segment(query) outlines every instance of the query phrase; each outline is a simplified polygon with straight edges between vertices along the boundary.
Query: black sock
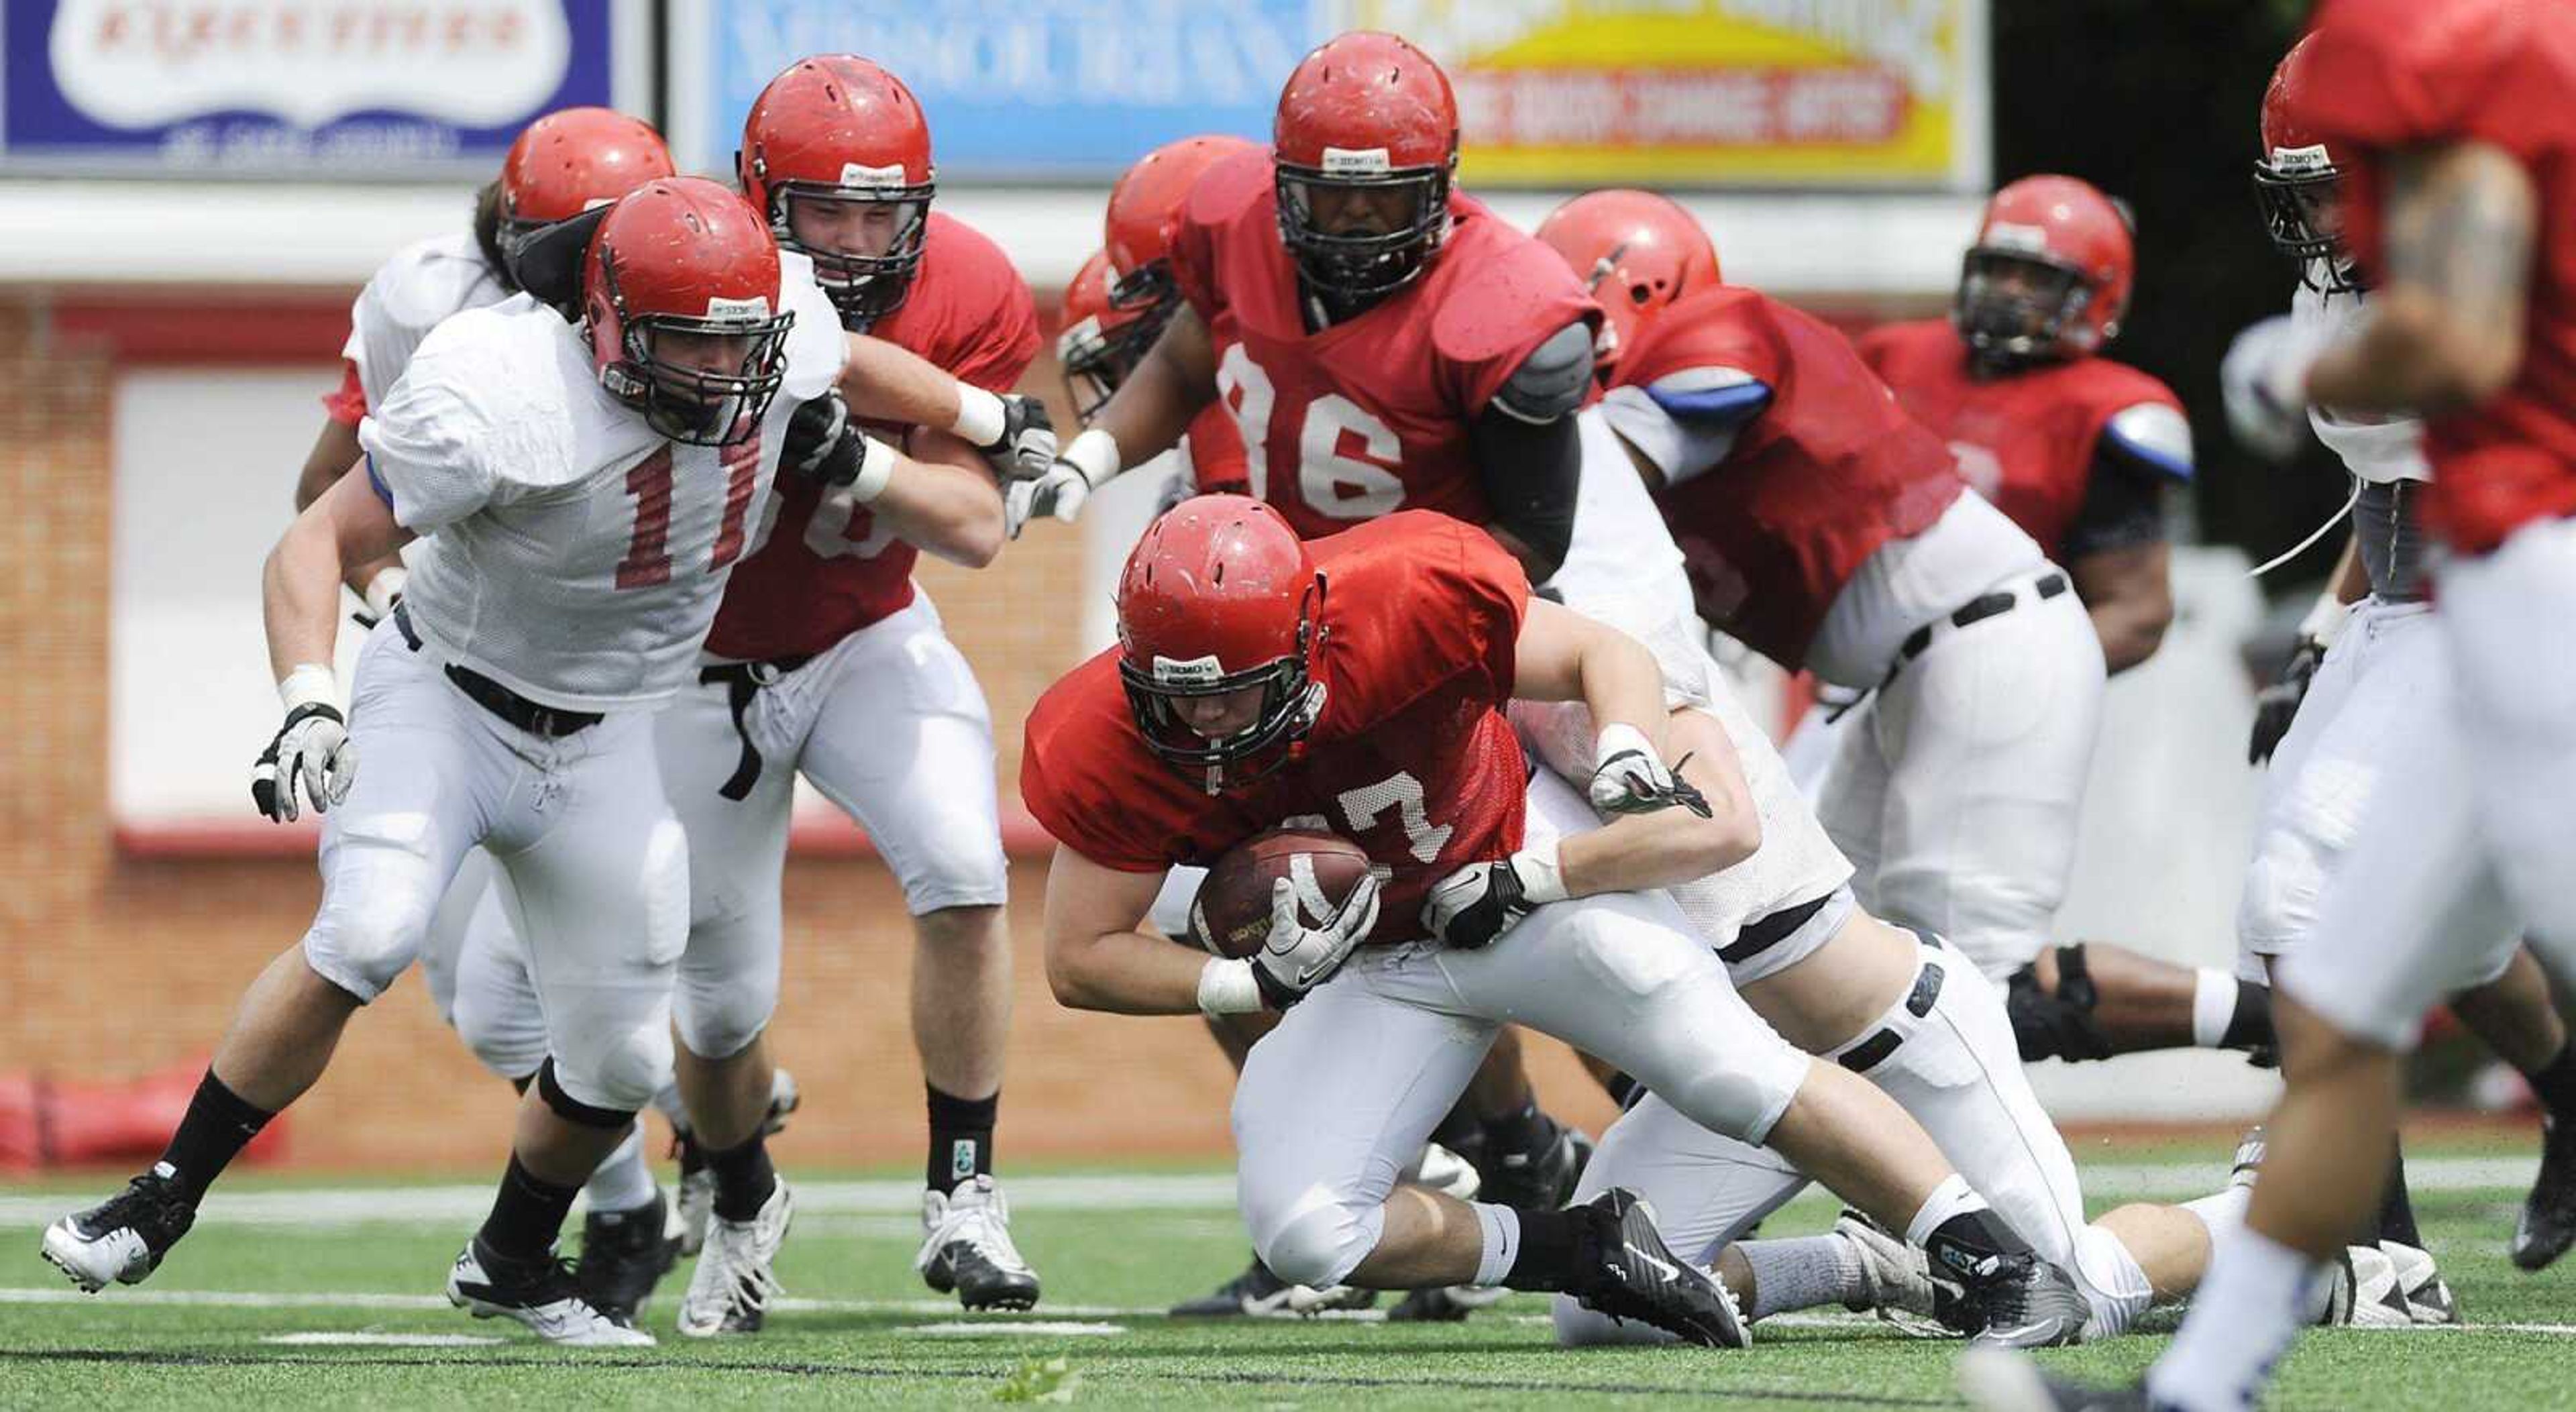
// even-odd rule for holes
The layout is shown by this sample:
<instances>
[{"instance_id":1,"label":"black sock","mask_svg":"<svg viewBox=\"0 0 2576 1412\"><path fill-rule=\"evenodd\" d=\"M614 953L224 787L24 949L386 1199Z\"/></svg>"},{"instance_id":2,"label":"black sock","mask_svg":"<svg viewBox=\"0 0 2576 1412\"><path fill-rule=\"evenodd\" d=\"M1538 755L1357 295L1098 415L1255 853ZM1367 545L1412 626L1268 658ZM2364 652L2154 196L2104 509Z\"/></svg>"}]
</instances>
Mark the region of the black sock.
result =
<instances>
[{"instance_id":1,"label":"black sock","mask_svg":"<svg viewBox=\"0 0 2576 1412\"><path fill-rule=\"evenodd\" d=\"M751 1139L732 1149L706 1152L706 1164L715 1177L714 1215L722 1219L739 1222L754 1219L777 1187L775 1170L765 1146L765 1136L756 1132Z\"/></svg>"},{"instance_id":2,"label":"black sock","mask_svg":"<svg viewBox=\"0 0 2576 1412\"><path fill-rule=\"evenodd\" d=\"M2525 1075L2536 1098L2549 1113L2562 1118L2576 1117L2576 1038L2562 1044L2556 1055L2543 1067Z\"/></svg>"},{"instance_id":3,"label":"black sock","mask_svg":"<svg viewBox=\"0 0 2576 1412\"><path fill-rule=\"evenodd\" d=\"M2376 1240L2389 1241L2420 1248L2424 1245L2412 1206L2401 1153L2392 1155L2387 1182L2374 1236Z\"/></svg>"},{"instance_id":4,"label":"black sock","mask_svg":"<svg viewBox=\"0 0 2576 1412\"><path fill-rule=\"evenodd\" d=\"M2240 979L2233 1011L2220 1043L2221 1049L2244 1050L2276 1047L2277 1043L2271 1016L2271 992L2269 986Z\"/></svg>"},{"instance_id":5,"label":"black sock","mask_svg":"<svg viewBox=\"0 0 2576 1412\"><path fill-rule=\"evenodd\" d=\"M1520 1244L1502 1282L1505 1287L1525 1291L1560 1291L1574 1288L1581 1274L1582 1237L1586 1224L1599 1218L1596 1209L1585 1205L1555 1210L1518 1209Z\"/></svg>"},{"instance_id":6,"label":"black sock","mask_svg":"<svg viewBox=\"0 0 2576 1412\"><path fill-rule=\"evenodd\" d=\"M929 1136L925 1183L929 1189L945 1193L977 1176L991 1174L993 1140L998 1104L998 1094L979 1100L961 1099L926 1084Z\"/></svg>"},{"instance_id":7,"label":"black sock","mask_svg":"<svg viewBox=\"0 0 2576 1412\"><path fill-rule=\"evenodd\" d=\"M1488 1153L1494 1156L1511 1153L1529 1153L1537 1151L1553 1141L1556 1131L1555 1123L1543 1113L1534 1099L1522 1107L1497 1117L1483 1120L1480 1126Z\"/></svg>"},{"instance_id":8,"label":"black sock","mask_svg":"<svg viewBox=\"0 0 2576 1412\"><path fill-rule=\"evenodd\" d=\"M1925 1242L1925 1250L1935 1267L1972 1286L1982 1284L1992 1277L2001 1257L2031 1253L2031 1247L1989 1207L1953 1216L1934 1229Z\"/></svg>"},{"instance_id":9,"label":"black sock","mask_svg":"<svg viewBox=\"0 0 2576 1412\"><path fill-rule=\"evenodd\" d=\"M274 1115L241 1099L215 1076L211 1068L205 1073L159 1162L173 1168L173 1178L192 1207L201 1201L207 1188Z\"/></svg>"},{"instance_id":10,"label":"black sock","mask_svg":"<svg viewBox=\"0 0 2576 1412\"><path fill-rule=\"evenodd\" d=\"M551 1250L579 1190L579 1184L560 1185L540 1179L528 1170L513 1151L490 1212L476 1237L486 1251L512 1262L544 1259Z\"/></svg>"}]
</instances>

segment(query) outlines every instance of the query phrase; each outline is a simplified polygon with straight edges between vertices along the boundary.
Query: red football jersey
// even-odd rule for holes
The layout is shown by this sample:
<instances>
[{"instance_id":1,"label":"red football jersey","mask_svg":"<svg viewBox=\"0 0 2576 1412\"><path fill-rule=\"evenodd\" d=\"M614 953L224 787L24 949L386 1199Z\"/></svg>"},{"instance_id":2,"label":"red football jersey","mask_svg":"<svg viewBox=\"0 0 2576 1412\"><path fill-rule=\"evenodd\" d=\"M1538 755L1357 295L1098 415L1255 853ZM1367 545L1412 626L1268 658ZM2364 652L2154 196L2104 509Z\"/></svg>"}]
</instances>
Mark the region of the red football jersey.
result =
<instances>
[{"instance_id":1,"label":"red football jersey","mask_svg":"<svg viewBox=\"0 0 2576 1412\"><path fill-rule=\"evenodd\" d=\"M1104 867L1148 873L1176 864L1208 865L1242 840L1277 826L1319 827L1350 837L1388 874L1381 912L1369 941L1396 942L1423 936L1420 914L1431 885L1467 863L1505 858L1522 842L1528 766L1501 709L1514 688L1516 643L1531 589L1517 561L1480 530L1429 513L1401 513L1316 542L1313 552L1327 583L1321 616L1326 632L1309 670L1327 688L1318 720L1289 762L1268 777L1219 796L1149 752L1135 725L1111 648L1078 667L1048 690L1028 716L1020 793L1035 818L1061 843Z\"/></svg>"},{"instance_id":2,"label":"red football jersey","mask_svg":"<svg viewBox=\"0 0 2576 1412\"><path fill-rule=\"evenodd\" d=\"M1601 315L1560 258L1462 194L1451 196L1452 228L1444 247L1420 278L1363 314L1313 334L1306 330L1296 269L1279 236L1270 157L1247 152L1210 168L1192 190L1171 257L1178 285L1211 333L1220 398L1241 426L1252 493L1274 505L1302 536L1314 538L1399 509L1430 509L1482 525L1490 515L1469 447L1469 424L1522 362L1547 338L1580 319L1596 327Z\"/></svg>"},{"instance_id":3,"label":"red football jersey","mask_svg":"<svg viewBox=\"0 0 2576 1412\"><path fill-rule=\"evenodd\" d=\"M344 377L339 386L322 399L329 420L354 429L364 418L368 409L357 365L344 360Z\"/></svg>"},{"instance_id":4,"label":"red football jersey","mask_svg":"<svg viewBox=\"0 0 2576 1412\"><path fill-rule=\"evenodd\" d=\"M1724 462L1659 494L1659 504L1686 561L1701 616L1791 670L1799 670L1829 607L1864 559L1887 541L1922 533L1956 499L1964 484L1942 439L1908 417L1840 331L1807 313L1748 289L1723 285L1686 298L1657 317L1617 363L1615 384L1652 391L1660 379L1722 367L1747 374L1771 388L1771 402L1743 426Z\"/></svg>"},{"instance_id":5,"label":"red football jersey","mask_svg":"<svg viewBox=\"0 0 2576 1412\"><path fill-rule=\"evenodd\" d=\"M2115 415L2145 404L2181 412L2179 401L2163 383L2147 373L2100 356L2040 364L1983 380L1973 375L1966 346L1946 318L1880 326L1857 342L1862 357L1893 390L1906 413L1947 441L1965 481L2006 514L2062 564L2068 531L2086 500L2098 444Z\"/></svg>"},{"instance_id":6,"label":"red football jersey","mask_svg":"<svg viewBox=\"0 0 2576 1412\"><path fill-rule=\"evenodd\" d=\"M2335 0L2317 15L2309 50L2316 131L2346 172L2345 238L2363 266L2380 261L2387 153L2460 141L2488 143L2516 157L2536 186L2541 244L2533 259L2522 366L2505 391L2477 407L2426 421L2425 449L2435 474L2424 505L2427 524L2461 549L2483 553L2526 522L2576 513L2576 99L2576 8L2551 0Z\"/></svg>"},{"instance_id":7,"label":"red football jersey","mask_svg":"<svg viewBox=\"0 0 2576 1412\"><path fill-rule=\"evenodd\" d=\"M1185 446L1195 490L1200 494L1219 493L1250 494L1246 455L1241 433L1224 401L1212 402L1193 417L1186 434Z\"/></svg>"},{"instance_id":8,"label":"red football jersey","mask_svg":"<svg viewBox=\"0 0 2576 1412\"><path fill-rule=\"evenodd\" d=\"M781 476L764 544L735 568L706 648L728 658L763 659L814 653L911 604L916 547L896 537L843 489L826 491L795 477ZM870 334L906 349L968 384L998 393L1010 391L1032 361L1040 342L1034 300L1026 283L995 242L963 223L936 212L929 216L923 256L905 303L874 326ZM871 423L888 440L907 435L911 428Z\"/></svg>"}]
</instances>

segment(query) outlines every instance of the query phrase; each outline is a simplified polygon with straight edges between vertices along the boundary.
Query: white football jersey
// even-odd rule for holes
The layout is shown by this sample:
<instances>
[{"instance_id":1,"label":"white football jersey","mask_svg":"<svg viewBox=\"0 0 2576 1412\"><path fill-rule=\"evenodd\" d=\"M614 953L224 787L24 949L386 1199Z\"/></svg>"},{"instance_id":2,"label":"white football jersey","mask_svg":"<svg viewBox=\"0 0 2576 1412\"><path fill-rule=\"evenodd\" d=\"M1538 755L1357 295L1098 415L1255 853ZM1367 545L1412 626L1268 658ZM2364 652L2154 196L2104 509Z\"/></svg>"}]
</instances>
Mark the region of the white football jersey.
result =
<instances>
[{"instance_id":1,"label":"white football jersey","mask_svg":"<svg viewBox=\"0 0 2576 1412\"><path fill-rule=\"evenodd\" d=\"M351 332L342 353L356 368L369 409L378 407L403 372L420 343L434 327L459 311L498 304L512 295L486 261L470 230L421 240L399 251L376 271L351 306Z\"/></svg>"},{"instance_id":2,"label":"white football jersey","mask_svg":"<svg viewBox=\"0 0 2576 1412\"><path fill-rule=\"evenodd\" d=\"M2348 420L2323 407L2313 407L2308 415L2319 439L2342 459L2351 473L2364 481L2430 480L2431 474L2421 448L2422 423L2410 417L2368 421ZM2364 306L2361 296L2346 294L2330 299L2303 285L2294 296L2292 311L2294 326L2303 330L2320 326L2341 329L2355 322Z\"/></svg>"},{"instance_id":3,"label":"white football jersey","mask_svg":"<svg viewBox=\"0 0 2576 1412\"><path fill-rule=\"evenodd\" d=\"M669 442L598 385L584 332L526 294L445 320L422 341L403 376L359 428L371 475L399 523L425 538L413 557L405 599L414 628L447 655L543 705L585 712L648 706L665 699L688 678L733 566L750 550L779 462L785 426L795 407L837 382L847 347L837 313L815 284L804 256L782 253L782 297L792 315L785 384L767 410L758 436L725 448Z\"/></svg>"}]
</instances>

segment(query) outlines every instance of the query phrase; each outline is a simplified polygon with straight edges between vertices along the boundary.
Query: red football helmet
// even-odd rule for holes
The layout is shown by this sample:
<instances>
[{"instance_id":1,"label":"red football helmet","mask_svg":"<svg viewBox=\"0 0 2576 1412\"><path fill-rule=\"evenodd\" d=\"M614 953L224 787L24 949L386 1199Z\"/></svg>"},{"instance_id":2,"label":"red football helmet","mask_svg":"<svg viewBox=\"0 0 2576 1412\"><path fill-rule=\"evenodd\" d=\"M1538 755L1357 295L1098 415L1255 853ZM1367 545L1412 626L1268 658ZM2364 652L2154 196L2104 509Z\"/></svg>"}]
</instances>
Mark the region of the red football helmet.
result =
<instances>
[{"instance_id":1,"label":"red football helmet","mask_svg":"<svg viewBox=\"0 0 2576 1412\"><path fill-rule=\"evenodd\" d=\"M840 53L803 59L773 79L755 100L746 118L736 164L746 198L767 218L777 242L812 258L819 282L853 331L862 331L903 303L922 255L936 179L927 117L902 81L868 59Z\"/></svg>"},{"instance_id":2,"label":"red football helmet","mask_svg":"<svg viewBox=\"0 0 2576 1412\"><path fill-rule=\"evenodd\" d=\"M1537 227L1535 238L1554 249L1587 287L1606 314L1596 347L1596 371L1606 378L1617 355L1662 310L1682 298L1722 282L1719 259L1710 237L1692 214L1666 197L1645 191L1612 189L1583 194L1559 206Z\"/></svg>"},{"instance_id":3,"label":"red football helmet","mask_svg":"<svg viewBox=\"0 0 2576 1412\"><path fill-rule=\"evenodd\" d=\"M1104 222L1106 255L1114 278L1113 297L1121 307L1142 309L1168 306L1176 297L1168 260L1187 198L1200 177L1220 160L1261 149L1248 139L1227 135L1201 135L1181 139L1156 149L1127 169L1112 188Z\"/></svg>"},{"instance_id":4,"label":"red football helmet","mask_svg":"<svg viewBox=\"0 0 2576 1412\"><path fill-rule=\"evenodd\" d=\"M499 222L492 242L507 277L520 288L532 287L520 266L528 251L554 227L603 207L650 180L674 175L675 168L662 136L646 122L610 109L584 106L544 114L522 131L506 154L498 184ZM559 280L572 281L589 232L576 229L555 245L562 252L545 263Z\"/></svg>"},{"instance_id":5,"label":"red football helmet","mask_svg":"<svg viewBox=\"0 0 2576 1412\"><path fill-rule=\"evenodd\" d=\"M1210 793L1256 781L1284 764L1314 724L1323 693L1309 675L1310 658L1322 640L1323 579L1298 536L1274 508L1239 495L1202 495L1183 501L1150 525L1124 567L1117 597L1122 679L1141 738L1156 755L1179 770L1203 774ZM1243 728L1213 739L1190 726L1181 703L1253 689L1260 691L1258 712Z\"/></svg>"},{"instance_id":6,"label":"red football helmet","mask_svg":"<svg viewBox=\"0 0 2576 1412\"><path fill-rule=\"evenodd\" d=\"M1153 330L1147 329L1148 310L1119 307L1112 295L1112 270L1106 253L1096 251L1086 260L1066 290L1056 351L1069 395L1080 418L1087 423L1107 401L1151 344Z\"/></svg>"},{"instance_id":7,"label":"red football helmet","mask_svg":"<svg viewBox=\"0 0 2576 1412\"><path fill-rule=\"evenodd\" d=\"M2041 175L2015 181L1996 192L1986 207L1977 241L1966 253L1952 323L1979 358L1998 365L2088 355L2115 338L2127 308L2134 276L2134 245L2128 216L2112 200L2086 182L2069 176Z\"/></svg>"},{"instance_id":8,"label":"red football helmet","mask_svg":"<svg viewBox=\"0 0 2576 1412\"><path fill-rule=\"evenodd\" d=\"M676 176L651 182L622 198L607 212L589 246L584 279L585 318L597 377L608 393L637 408L658 433L690 444L731 444L752 436L784 379L784 343L793 315L781 308L780 262L774 240L756 213L732 191L706 179Z\"/></svg>"},{"instance_id":9,"label":"red football helmet","mask_svg":"<svg viewBox=\"0 0 2576 1412\"><path fill-rule=\"evenodd\" d=\"M2309 40L2303 37L2278 64L2264 96L2260 123L2263 152L2254 163L2253 182L2268 235L2276 249L2296 262L2302 282L2323 293L2359 291L2362 283L2342 244L2339 218L2340 170L2308 113L2314 81L2308 72Z\"/></svg>"},{"instance_id":10,"label":"red football helmet","mask_svg":"<svg viewBox=\"0 0 2576 1412\"><path fill-rule=\"evenodd\" d=\"M1354 30L1324 44L1304 57L1283 87L1274 124L1276 206L1282 239L1307 283L1324 292L1356 301L1383 298L1417 278L1441 248L1450 228L1449 193L1459 148L1457 105L1447 77L1427 55L1394 34Z\"/></svg>"}]
</instances>

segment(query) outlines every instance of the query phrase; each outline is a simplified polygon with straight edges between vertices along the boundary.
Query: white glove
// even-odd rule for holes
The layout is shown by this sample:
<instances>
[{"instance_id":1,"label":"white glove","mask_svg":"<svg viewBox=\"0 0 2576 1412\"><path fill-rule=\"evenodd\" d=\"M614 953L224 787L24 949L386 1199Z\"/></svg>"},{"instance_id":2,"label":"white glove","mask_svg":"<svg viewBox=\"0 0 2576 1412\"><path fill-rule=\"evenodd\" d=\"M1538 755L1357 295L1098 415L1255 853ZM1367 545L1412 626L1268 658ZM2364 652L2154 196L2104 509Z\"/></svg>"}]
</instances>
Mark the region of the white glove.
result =
<instances>
[{"instance_id":1,"label":"white glove","mask_svg":"<svg viewBox=\"0 0 2576 1412\"><path fill-rule=\"evenodd\" d=\"M1677 781L1641 730L1622 723L1612 723L1596 736L1596 767L1587 789L1588 800L1597 811L1607 814L1649 813L1680 804L1706 817L1709 805L1695 788Z\"/></svg>"},{"instance_id":2,"label":"white glove","mask_svg":"<svg viewBox=\"0 0 2576 1412\"><path fill-rule=\"evenodd\" d=\"M2269 459L2280 461L2292 457L2304 442L2308 424L2306 386L2308 372L2336 331L2327 325L2299 327L2288 314L2263 319L2239 332L2221 363L2221 382L2230 428L2239 443Z\"/></svg>"},{"instance_id":3,"label":"white glove","mask_svg":"<svg viewBox=\"0 0 2576 1412\"><path fill-rule=\"evenodd\" d=\"M252 792L256 808L274 822L292 822L299 818L298 786L318 816L347 797L357 769L357 751L349 738L342 712L332 703L333 679L329 668L310 664L296 668L279 688L288 708L285 718L272 740L253 765Z\"/></svg>"},{"instance_id":4,"label":"white glove","mask_svg":"<svg viewBox=\"0 0 2576 1412\"><path fill-rule=\"evenodd\" d=\"M1271 926L1260 954L1254 959L1253 970L1266 1004L1283 1011L1337 972L1352 951L1373 929L1379 913L1381 884L1373 871L1355 885L1333 917L1320 926L1309 927L1300 919L1298 894L1294 883L1284 876L1273 881Z\"/></svg>"},{"instance_id":5,"label":"white glove","mask_svg":"<svg viewBox=\"0 0 2576 1412\"><path fill-rule=\"evenodd\" d=\"M1011 482L1006 488L1006 526L1010 538L1017 539L1029 521L1047 516L1068 524L1075 520L1093 487L1078 469L1059 458L1038 478Z\"/></svg>"},{"instance_id":6,"label":"white glove","mask_svg":"<svg viewBox=\"0 0 2576 1412\"><path fill-rule=\"evenodd\" d=\"M998 435L977 444L997 478L1006 485L1041 477L1054 465L1058 452L1057 438L1045 405L1036 398L1014 394L997 397L1002 411L1002 426Z\"/></svg>"},{"instance_id":7,"label":"white glove","mask_svg":"<svg viewBox=\"0 0 2576 1412\"><path fill-rule=\"evenodd\" d=\"M1554 844L1519 851L1505 860L1471 863L1436 883L1429 893L1421 920L1434 937L1451 949L1478 949L1490 944L1536 907L1568 898Z\"/></svg>"}]
</instances>

